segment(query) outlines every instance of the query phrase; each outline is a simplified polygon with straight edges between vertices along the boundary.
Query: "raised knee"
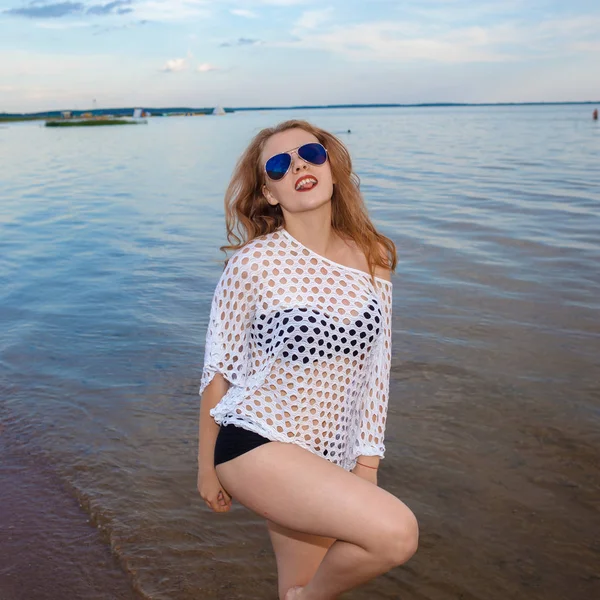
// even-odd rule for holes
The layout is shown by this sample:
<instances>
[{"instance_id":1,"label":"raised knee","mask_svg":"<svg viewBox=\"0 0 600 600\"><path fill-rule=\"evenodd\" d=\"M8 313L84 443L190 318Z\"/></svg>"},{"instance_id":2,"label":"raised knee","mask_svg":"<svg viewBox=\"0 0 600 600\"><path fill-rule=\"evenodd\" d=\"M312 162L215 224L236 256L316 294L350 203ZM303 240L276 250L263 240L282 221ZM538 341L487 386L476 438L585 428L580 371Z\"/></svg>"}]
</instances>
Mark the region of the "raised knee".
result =
<instances>
[{"instance_id":1,"label":"raised knee","mask_svg":"<svg viewBox=\"0 0 600 600\"><path fill-rule=\"evenodd\" d=\"M378 541L379 549L378 553L383 561L391 567L398 566L407 562L417 552L419 537L419 529L417 520L415 516L412 512L408 511L403 513L400 517L393 519L385 526L384 531Z\"/></svg>"}]
</instances>

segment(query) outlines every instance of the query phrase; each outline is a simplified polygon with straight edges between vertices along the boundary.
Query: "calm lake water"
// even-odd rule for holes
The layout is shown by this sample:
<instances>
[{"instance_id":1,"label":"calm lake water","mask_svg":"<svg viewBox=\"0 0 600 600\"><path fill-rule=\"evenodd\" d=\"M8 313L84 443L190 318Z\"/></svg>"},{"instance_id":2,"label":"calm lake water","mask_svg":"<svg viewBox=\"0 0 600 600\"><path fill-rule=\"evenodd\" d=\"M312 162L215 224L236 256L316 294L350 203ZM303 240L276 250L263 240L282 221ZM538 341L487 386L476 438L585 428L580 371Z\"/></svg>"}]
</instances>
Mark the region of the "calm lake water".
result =
<instances>
[{"instance_id":1,"label":"calm lake water","mask_svg":"<svg viewBox=\"0 0 600 600\"><path fill-rule=\"evenodd\" d=\"M146 127L47 129L34 122L0 127L0 596L9 600L54 600L59 598L188 600L276 598L276 567L264 521L235 502L229 514L208 511L196 489L198 389L210 300L222 267L218 247L224 240L222 197L237 157L258 129L292 117L303 117L339 135L349 147L373 221L398 245L399 263L394 279L394 342L386 457L380 469L380 485L403 500L418 515L421 531L420 549L411 562L346 595L349 599L456 600L588 600L600 594L600 124L591 120L592 106L562 106L249 112L218 117L151 119Z\"/></svg>"}]
</instances>

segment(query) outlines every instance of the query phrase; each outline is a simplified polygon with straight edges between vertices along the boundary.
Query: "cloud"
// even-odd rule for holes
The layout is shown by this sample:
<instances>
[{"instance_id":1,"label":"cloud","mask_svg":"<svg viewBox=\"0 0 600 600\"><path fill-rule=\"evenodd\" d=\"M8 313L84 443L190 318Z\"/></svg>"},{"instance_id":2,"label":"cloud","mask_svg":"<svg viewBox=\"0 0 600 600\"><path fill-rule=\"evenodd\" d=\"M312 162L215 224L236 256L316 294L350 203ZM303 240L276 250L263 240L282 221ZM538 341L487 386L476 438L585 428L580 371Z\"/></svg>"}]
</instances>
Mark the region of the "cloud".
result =
<instances>
[{"instance_id":1,"label":"cloud","mask_svg":"<svg viewBox=\"0 0 600 600\"><path fill-rule=\"evenodd\" d=\"M42 5L33 1L28 7L10 9L3 11L5 14L35 19L38 18L59 18L73 14L78 14L84 12L85 5L79 2L64 2Z\"/></svg>"},{"instance_id":2,"label":"cloud","mask_svg":"<svg viewBox=\"0 0 600 600\"><path fill-rule=\"evenodd\" d=\"M203 19L209 17L211 13L208 0L140 0L133 5L135 18L164 22L190 21L194 19Z\"/></svg>"},{"instance_id":3,"label":"cloud","mask_svg":"<svg viewBox=\"0 0 600 600\"><path fill-rule=\"evenodd\" d=\"M185 58L178 58L174 59L168 60L161 70L161 71L166 72L179 72L183 71L187 69L187 64Z\"/></svg>"},{"instance_id":4,"label":"cloud","mask_svg":"<svg viewBox=\"0 0 600 600\"><path fill-rule=\"evenodd\" d=\"M32 0L26 7L5 10L3 14L33 19L54 19L77 15L85 15L93 17L102 17L110 15L133 15L136 21L181 21L210 16L210 12L207 8L209 0L115 0L108 2L49 2L45 0Z\"/></svg>"},{"instance_id":5,"label":"cloud","mask_svg":"<svg viewBox=\"0 0 600 600\"><path fill-rule=\"evenodd\" d=\"M112 14L116 14L120 15L129 13L134 10L129 6L133 4L133 0L115 0L108 3L87 5L80 2L70 2L44 3L43 0L33 0L28 6L21 8L17 8L5 10L4 13L10 15L34 19L55 19L77 14L83 14L95 16L103 16Z\"/></svg>"},{"instance_id":6,"label":"cloud","mask_svg":"<svg viewBox=\"0 0 600 600\"><path fill-rule=\"evenodd\" d=\"M282 42L278 45L303 49L317 49L341 55L354 60L372 60L388 62L430 61L441 62L463 62L508 60L509 56L489 49L481 38L484 33L477 29L454 31L448 33L430 32L429 35L408 23L398 22L373 22L346 26L336 26L325 31L315 32L296 26L292 32L298 41Z\"/></svg>"},{"instance_id":7,"label":"cloud","mask_svg":"<svg viewBox=\"0 0 600 600\"><path fill-rule=\"evenodd\" d=\"M258 45L264 43L263 41L258 39L248 38L241 37L237 40L233 42L224 42L219 45L222 47L243 46L247 46Z\"/></svg>"},{"instance_id":8,"label":"cloud","mask_svg":"<svg viewBox=\"0 0 600 600\"><path fill-rule=\"evenodd\" d=\"M203 73L212 71L219 70L219 68L213 65L206 63L202 63L197 66L196 71L199 72Z\"/></svg>"},{"instance_id":9,"label":"cloud","mask_svg":"<svg viewBox=\"0 0 600 600\"><path fill-rule=\"evenodd\" d=\"M100 4L92 6L87 10L87 14L94 15L107 15L112 13L117 14L126 14L134 11L130 6L133 2L133 0L116 0L103 5Z\"/></svg>"},{"instance_id":10,"label":"cloud","mask_svg":"<svg viewBox=\"0 0 600 600\"><path fill-rule=\"evenodd\" d=\"M246 18L252 19L257 18L258 15L250 10L244 9L231 9L229 12L233 15L241 17Z\"/></svg>"},{"instance_id":11,"label":"cloud","mask_svg":"<svg viewBox=\"0 0 600 600\"><path fill-rule=\"evenodd\" d=\"M187 53L187 58L177 58L168 60L160 70L163 72L167 72L171 73L180 72L188 70L189 63L193 60L193 54L189 49ZM221 70L219 67L208 63L200 63L193 70L199 73L204 73Z\"/></svg>"},{"instance_id":12,"label":"cloud","mask_svg":"<svg viewBox=\"0 0 600 600\"><path fill-rule=\"evenodd\" d=\"M150 22L147 20L138 20L136 21L129 21L123 24L118 25L104 26L101 27L97 25L94 25L94 36L101 35L110 32L120 30L132 29L132 28L145 25ZM67 25L72 25L70 24L64 24Z\"/></svg>"},{"instance_id":13,"label":"cloud","mask_svg":"<svg viewBox=\"0 0 600 600\"><path fill-rule=\"evenodd\" d=\"M303 29L315 29L330 19L334 9L330 7L329 8L318 10L307 11L303 13L297 23L296 27Z\"/></svg>"},{"instance_id":14,"label":"cloud","mask_svg":"<svg viewBox=\"0 0 600 600\"><path fill-rule=\"evenodd\" d=\"M332 27L315 31L297 24L292 31L294 41L278 42L272 45L300 49L317 49L340 55L352 60L373 60L383 62L422 62L443 63L510 62L526 60L530 58L557 58L584 46L591 49L595 48L600 28L600 17L590 16L586 18L550 19L529 25L522 22L508 22L486 26L444 27L440 25L407 21L380 21ZM317 22L308 18L308 24Z\"/></svg>"}]
</instances>

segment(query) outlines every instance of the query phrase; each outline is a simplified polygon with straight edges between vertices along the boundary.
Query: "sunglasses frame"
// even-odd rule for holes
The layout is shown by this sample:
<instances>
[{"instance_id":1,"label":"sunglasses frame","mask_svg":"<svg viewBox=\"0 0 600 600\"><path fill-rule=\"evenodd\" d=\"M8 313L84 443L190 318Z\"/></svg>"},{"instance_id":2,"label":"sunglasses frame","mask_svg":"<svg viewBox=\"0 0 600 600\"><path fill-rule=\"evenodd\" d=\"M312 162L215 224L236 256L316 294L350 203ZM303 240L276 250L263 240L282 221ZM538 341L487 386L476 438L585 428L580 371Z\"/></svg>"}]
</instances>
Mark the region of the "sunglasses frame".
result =
<instances>
[{"instance_id":1,"label":"sunglasses frame","mask_svg":"<svg viewBox=\"0 0 600 600\"><path fill-rule=\"evenodd\" d=\"M270 157L265 161L263 169L265 173L269 180L277 182L283 180L289 171L291 167L293 158L292 153L296 153L300 159L309 164L316 166L321 166L326 163L329 159L327 148L319 142L308 142L288 151L280 152ZM280 154L288 154L290 157L290 163L287 169L283 175L278 179L274 179L270 177L267 171L266 166L269 161L276 156L282 155ZM311 145L314 144L318 144L324 149L326 158L324 162L320 165L306 160L299 155L297 151L304 146Z\"/></svg>"}]
</instances>

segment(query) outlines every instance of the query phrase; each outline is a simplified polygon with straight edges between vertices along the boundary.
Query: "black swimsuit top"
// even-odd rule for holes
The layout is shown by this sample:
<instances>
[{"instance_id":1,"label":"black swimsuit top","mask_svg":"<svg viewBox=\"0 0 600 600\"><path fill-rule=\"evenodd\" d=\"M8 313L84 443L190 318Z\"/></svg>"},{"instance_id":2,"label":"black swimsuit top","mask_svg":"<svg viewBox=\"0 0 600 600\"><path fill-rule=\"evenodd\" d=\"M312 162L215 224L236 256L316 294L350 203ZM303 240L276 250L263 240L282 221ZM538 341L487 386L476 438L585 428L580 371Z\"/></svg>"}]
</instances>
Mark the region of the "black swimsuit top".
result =
<instances>
[{"instance_id":1,"label":"black swimsuit top","mask_svg":"<svg viewBox=\"0 0 600 600\"><path fill-rule=\"evenodd\" d=\"M268 354L274 354L287 362L298 362L306 364L320 358L338 356L350 356L355 357L360 354L369 352L373 341L379 335L381 328L382 313L377 299L373 297L358 316L349 324L344 324L329 314L313 308L303 307L292 307L268 313L257 313L252 323L250 337L256 346Z\"/></svg>"}]
</instances>

